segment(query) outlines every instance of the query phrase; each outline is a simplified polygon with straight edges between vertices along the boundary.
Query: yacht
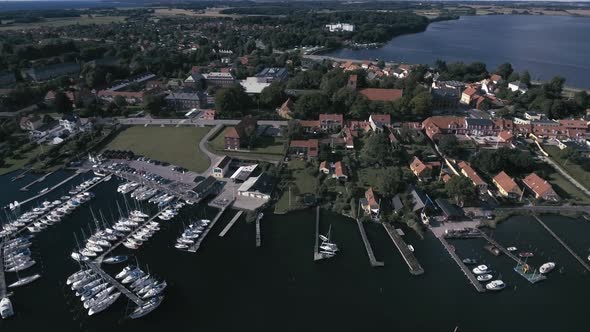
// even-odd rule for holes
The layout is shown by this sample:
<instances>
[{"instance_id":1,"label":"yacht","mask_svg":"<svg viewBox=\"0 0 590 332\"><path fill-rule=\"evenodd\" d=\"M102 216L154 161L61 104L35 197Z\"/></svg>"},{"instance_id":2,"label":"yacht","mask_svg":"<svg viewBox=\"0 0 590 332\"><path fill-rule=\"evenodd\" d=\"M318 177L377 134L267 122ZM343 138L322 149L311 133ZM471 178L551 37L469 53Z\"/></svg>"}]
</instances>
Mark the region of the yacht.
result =
<instances>
[{"instance_id":1,"label":"yacht","mask_svg":"<svg viewBox=\"0 0 590 332\"><path fill-rule=\"evenodd\" d=\"M103 260L103 263L108 264L119 264L117 263L125 262L128 258L128 257L123 255L119 255L119 256L110 257Z\"/></svg>"},{"instance_id":2,"label":"yacht","mask_svg":"<svg viewBox=\"0 0 590 332\"><path fill-rule=\"evenodd\" d=\"M462 260L463 263L468 265L472 265L477 264L477 260L470 258L466 258Z\"/></svg>"},{"instance_id":3,"label":"yacht","mask_svg":"<svg viewBox=\"0 0 590 332\"><path fill-rule=\"evenodd\" d=\"M540 270L539 268L540 273L545 274L551 272L555 267L557 265L553 262L548 262L542 265L541 264Z\"/></svg>"},{"instance_id":4,"label":"yacht","mask_svg":"<svg viewBox=\"0 0 590 332\"><path fill-rule=\"evenodd\" d=\"M320 240L324 241L328 241L328 238L325 236L320 234L319 236Z\"/></svg>"},{"instance_id":5,"label":"yacht","mask_svg":"<svg viewBox=\"0 0 590 332\"><path fill-rule=\"evenodd\" d=\"M483 275L478 275L477 278L478 281L487 281L491 280L493 276L490 274L481 274Z\"/></svg>"},{"instance_id":6,"label":"yacht","mask_svg":"<svg viewBox=\"0 0 590 332\"><path fill-rule=\"evenodd\" d=\"M93 299L97 297L99 293L109 288L110 284L105 282L83 292L83 293L80 298L82 302L85 302L91 299ZM114 289L114 286L110 286L113 287Z\"/></svg>"},{"instance_id":7,"label":"yacht","mask_svg":"<svg viewBox=\"0 0 590 332\"><path fill-rule=\"evenodd\" d=\"M414 248L412 245L407 245L408 249L412 252L414 252L415 249Z\"/></svg>"},{"instance_id":8,"label":"yacht","mask_svg":"<svg viewBox=\"0 0 590 332\"><path fill-rule=\"evenodd\" d=\"M74 252L71 253L71 258L75 260L76 261L80 262L84 261L88 261L90 259L86 256L85 256L79 252L74 251Z\"/></svg>"},{"instance_id":9,"label":"yacht","mask_svg":"<svg viewBox=\"0 0 590 332\"><path fill-rule=\"evenodd\" d=\"M489 272L489 268L485 265L480 265L473 269L473 273L477 274L478 275L485 274Z\"/></svg>"},{"instance_id":10,"label":"yacht","mask_svg":"<svg viewBox=\"0 0 590 332\"><path fill-rule=\"evenodd\" d=\"M167 284L165 281L155 286L154 286L141 297L144 299L146 299L155 296L159 294L166 288Z\"/></svg>"},{"instance_id":11,"label":"yacht","mask_svg":"<svg viewBox=\"0 0 590 332\"><path fill-rule=\"evenodd\" d=\"M6 319L14 315L14 312L12 304L9 298L8 297L4 297L0 302L0 314L3 319Z\"/></svg>"},{"instance_id":12,"label":"yacht","mask_svg":"<svg viewBox=\"0 0 590 332\"><path fill-rule=\"evenodd\" d=\"M186 244L176 243L174 247L177 249L184 250L188 249L188 246Z\"/></svg>"},{"instance_id":13,"label":"yacht","mask_svg":"<svg viewBox=\"0 0 590 332\"><path fill-rule=\"evenodd\" d=\"M30 283L40 278L41 276L40 274L37 274L22 278L21 278L17 281L9 285L8 284L8 288L12 288L22 286Z\"/></svg>"},{"instance_id":14,"label":"yacht","mask_svg":"<svg viewBox=\"0 0 590 332\"><path fill-rule=\"evenodd\" d=\"M87 299L83 300L84 301L83 305L85 309L88 309L92 307L99 302L107 297L115 290L115 286L112 286L102 290L96 294L94 296Z\"/></svg>"},{"instance_id":15,"label":"yacht","mask_svg":"<svg viewBox=\"0 0 590 332\"><path fill-rule=\"evenodd\" d=\"M142 271L138 269L134 271L129 273L122 281L123 284L128 284L133 282L145 275L146 274Z\"/></svg>"},{"instance_id":16,"label":"yacht","mask_svg":"<svg viewBox=\"0 0 590 332\"><path fill-rule=\"evenodd\" d=\"M535 255L531 252L521 252L517 255L522 258L527 258L532 257Z\"/></svg>"},{"instance_id":17,"label":"yacht","mask_svg":"<svg viewBox=\"0 0 590 332\"><path fill-rule=\"evenodd\" d=\"M81 270L77 272L68 277L66 281L66 284L69 285L77 281L82 279L88 275L92 274L91 273L91 270Z\"/></svg>"},{"instance_id":18,"label":"yacht","mask_svg":"<svg viewBox=\"0 0 590 332\"><path fill-rule=\"evenodd\" d=\"M129 317L133 319L136 319L144 316L148 314L159 306L163 300L164 296L160 296L158 297L154 297L149 300L142 305L137 307L130 315Z\"/></svg>"},{"instance_id":19,"label":"yacht","mask_svg":"<svg viewBox=\"0 0 590 332\"><path fill-rule=\"evenodd\" d=\"M121 279L125 277L130 272L135 269L135 267L130 265L126 267L123 270L114 277L117 279Z\"/></svg>"},{"instance_id":20,"label":"yacht","mask_svg":"<svg viewBox=\"0 0 590 332\"><path fill-rule=\"evenodd\" d=\"M29 260L10 268L5 271L8 272L19 272L29 268L33 266L36 262L33 260Z\"/></svg>"},{"instance_id":21,"label":"yacht","mask_svg":"<svg viewBox=\"0 0 590 332\"><path fill-rule=\"evenodd\" d=\"M121 294L122 293L118 292L111 295L99 302L89 309L88 313L89 317L100 312L106 309L111 305L120 297Z\"/></svg>"},{"instance_id":22,"label":"yacht","mask_svg":"<svg viewBox=\"0 0 590 332\"><path fill-rule=\"evenodd\" d=\"M139 286L147 280L151 278L152 277L148 274L145 275L139 278L130 284L129 288L134 289L138 288Z\"/></svg>"},{"instance_id":23,"label":"yacht","mask_svg":"<svg viewBox=\"0 0 590 332\"><path fill-rule=\"evenodd\" d=\"M491 290L498 291L503 289L507 286L506 285L502 280L495 280L485 285L487 290Z\"/></svg>"}]
</instances>

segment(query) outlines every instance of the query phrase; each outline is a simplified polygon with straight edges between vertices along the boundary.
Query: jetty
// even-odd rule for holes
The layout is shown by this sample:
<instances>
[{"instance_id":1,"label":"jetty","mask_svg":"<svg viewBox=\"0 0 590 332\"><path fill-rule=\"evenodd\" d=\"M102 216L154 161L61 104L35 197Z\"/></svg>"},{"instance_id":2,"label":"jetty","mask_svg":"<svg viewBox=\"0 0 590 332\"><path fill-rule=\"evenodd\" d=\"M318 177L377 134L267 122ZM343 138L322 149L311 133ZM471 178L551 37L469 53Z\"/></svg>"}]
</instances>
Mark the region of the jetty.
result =
<instances>
[{"instance_id":1,"label":"jetty","mask_svg":"<svg viewBox=\"0 0 590 332\"><path fill-rule=\"evenodd\" d=\"M323 259L324 257L323 255L319 253L319 230L320 212L320 208L321 207L317 206L316 211L315 233L314 256L314 261L317 261Z\"/></svg>"},{"instance_id":2,"label":"jetty","mask_svg":"<svg viewBox=\"0 0 590 332\"><path fill-rule=\"evenodd\" d=\"M1 244L0 242L0 299L1 299L7 296L7 287L5 278L4 261L4 244L3 240Z\"/></svg>"},{"instance_id":3,"label":"jetty","mask_svg":"<svg viewBox=\"0 0 590 332\"><path fill-rule=\"evenodd\" d=\"M207 228L205 228L204 232L199 236L196 242L187 249L187 251L194 253L195 252L200 248L202 242L211 229L212 229L221 216L230 205L234 202L232 201L222 207L218 213L211 222Z\"/></svg>"},{"instance_id":4,"label":"jetty","mask_svg":"<svg viewBox=\"0 0 590 332\"><path fill-rule=\"evenodd\" d=\"M409 272L414 275L420 275L424 273L424 271L414 254L408 247L404 240L398 233L393 226L385 223L381 223L402 256L409 268Z\"/></svg>"},{"instance_id":5,"label":"jetty","mask_svg":"<svg viewBox=\"0 0 590 332\"><path fill-rule=\"evenodd\" d=\"M112 277L103 270L100 267L97 263L93 262L87 262L86 265L92 270L99 275L106 281L116 288L124 295L139 306L143 305L144 301L139 297L124 286L118 281Z\"/></svg>"},{"instance_id":6,"label":"jetty","mask_svg":"<svg viewBox=\"0 0 590 332\"><path fill-rule=\"evenodd\" d=\"M86 171L78 171L73 175L69 177L57 184L49 188L45 191L27 199L18 203L21 205L23 205L27 203L43 196L49 193L63 185L84 172ZM104 178L97 182L97 184L103 181ZM89 188L85 189L88 190Z\"/></svg>"},{"instance_id":7,"label":"jetty","mask_svg":"<svg viewBox=\"0 0 590 332\"><path fill-rule=\"evenodd\" d=\"M115 243L110 247L109 247L100 255L95 258L95 262L99 264L100 265L105 257L109 254L119 246L130 237L137 233L141 228L142 230L142 226L152 221L165 211L166 210L161 210L145 221L139 225L132 231L128 234Z\"/></svg>"},{"instance_id":8,"label":"jetty","mask_svg":"<svg viewBox=\"0 0 590 332\"><path fill-rule=\"evenodd\" d=\"M236 213L236 214L232 219L226 226L219 234L220 237L224 237L226 234L236 222L242 214L244 212L241 210Z\"/></svg>"},{"instance_id":9,"label":"jetty","mask_svg":"<svg viewBox=\"0 0 590 332\"><path fill-rule=\"evenodd\" d=\"M470 269L465 265L455 252L454 250L443 236L437 237L440 241L443 246L447 251L458 266L467 278L468 280L474 287L478 292L482 293L486 291L485 289L477 279Z\"/></svg>"},{"instance_id":10,"label":"jetty","mask_svg":"<svg viewBox=\"0 0 590 332\"><path fill-rule=\"evenodd\" d=\"M21 191L28 191L30 186L31 186L37 183L43 182L46 178L56 172L54 171L47 173L19 189Z\"/></svg>"},{"instance_id":11,"label":"jetty","mask_svg":"<svg viewBox=\"0 0 590 332\"><path fill-rule=\"evenodd\" d=\"M497 248L504 254L512 259L519 265L523 265L525 263L521 259L505 248L492 238L483 232L480 231L480 235L487 241L492 245Z\"/></svg>"},{"instance_id":12,"label":"jetty","mask_svg":"<svg viewBox=\"0 0 590 332\"><path fill-rule=\"evenodd\" d=\"M580 257L556 234L538 217L538 216L534 215L533 216L537 221L537 222L545 228L562 246L582 265L586 270L590 271L590 266Z\"/></svg>"},{"instance_id":13,"label":"jetty","mask_svg":"<svg viewBox=\"0 0 590 332\"><path fill-rule=\"evenodd\" d=\"M359 230L359 232L363 241L370 263L372 267L377 267L384 266L384 262L378 261L375 257L374 253L367 236L364 227L362 223L359 219L357 219L357 223Z\"/></svg>"},{"instance_id":14,"label":"jetty","mask_svg":"<svg viewBox=\"0 0 590 332\"><path fill-rule=\"evenodd\" d=\"M261 220L263 215L260 213L259 213L256 218L256 222L255 220L256 226L256 247L260 247L261 245L261 235L260 220Z\"/></svg>"}]
</instances>

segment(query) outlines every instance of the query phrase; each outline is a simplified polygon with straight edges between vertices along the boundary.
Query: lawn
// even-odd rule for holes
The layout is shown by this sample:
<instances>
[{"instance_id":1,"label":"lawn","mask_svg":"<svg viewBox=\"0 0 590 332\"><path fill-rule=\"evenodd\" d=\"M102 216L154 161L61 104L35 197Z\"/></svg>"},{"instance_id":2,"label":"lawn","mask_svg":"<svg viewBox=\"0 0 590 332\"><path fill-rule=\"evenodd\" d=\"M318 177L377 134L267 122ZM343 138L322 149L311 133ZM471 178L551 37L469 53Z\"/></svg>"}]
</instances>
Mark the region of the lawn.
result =
<instances>
[{"instance_id":1,"label":"lawn","mask_svg":"<svg viewBox=\"0 0 590 332\"><path fill-rule=\"evenodd\" d=\"M564 160L558 157L558 146L552 146L544 145L543 148L549 154L552 159L566 170L570 175L587 188L590 188L590 172L586 172L581 166L569 160Z\"/></svg>"},{"instance_id":2,"label":"lawn","mask_svg":"<svg viewBox=\"0 0 590 332\"><path fill-rule=\"evenodd\" d=\"M92 17L84 16L78 17L70 17L52 18L41 22L25 23L12 24L4 26L0 26L0 31L10 30L31 29L42 27L58 27L72 25L88 25L95 24L99 25L104 24L120 23L125 21L126 16L94 16Z\"/></svg>"},{"instance_id":3,"label":"lawn","mask_svg":"<svg viewBox=\"0 0 590 332\"><path fill-rule=\"evenodd\" d=\"M225 145L224 136L229 127L222 130L211 140L209 142L211 149L222 154L225 154L238 157L271 161L277 161L281 160L284 153L284 145L285 141L283 139L265 136L258 137L256 141L255 147L249 150L237 151L229 151L225 150Z\"/></svg>"},{"instance_id":4,"label":"lawn","mask_svg":"<svg viewBox=\"0 0 590 332\"><path fill-rule=\"evenodd\" d=\"M280 199L279 199L275 205L276 211L285 212L291 209L296 209L304 206L301 199L297 200L296 197L307 193L315 194L317 187L317 181L316 177L309 174L305 168L305 161L299 160L293 160L288 163L287 168L288 174L284 175L283 178L286 183L285 188ZM290 186L291 198L291 204L289 204L289 188Z\"/></svg>"},{"instance_id":5,"label":"lawn","mask_svg":"<svg viewBox=\"0 0 590 332\"><path fill-rule=\"evenodd\" d=\"M175 165L183 167L196 172L204 172L209 166L209 160L205 153L199 150L198 144L203 137L209 132L210 128L187 127L145 127L138 126L131 127L122 132L111 142L107 145L106 149L119 150L130 150L137 154L161 161L165 161Z\"/></svg>"},{"instance_id":6,"label":"lawn","mask_svg":"<svg viewBox=\"0 0 590 332\"><path fill-rule=\"evenodd\" d=\"M27 152L23 154L20 159L13 159L7 158L3 167L0 167L0 176L14 171L22 168L31 161L33 161L37 156L43 152L43 149L49 149L46 147L42 146L38 146Z\"/></svg>"}]
</instances>

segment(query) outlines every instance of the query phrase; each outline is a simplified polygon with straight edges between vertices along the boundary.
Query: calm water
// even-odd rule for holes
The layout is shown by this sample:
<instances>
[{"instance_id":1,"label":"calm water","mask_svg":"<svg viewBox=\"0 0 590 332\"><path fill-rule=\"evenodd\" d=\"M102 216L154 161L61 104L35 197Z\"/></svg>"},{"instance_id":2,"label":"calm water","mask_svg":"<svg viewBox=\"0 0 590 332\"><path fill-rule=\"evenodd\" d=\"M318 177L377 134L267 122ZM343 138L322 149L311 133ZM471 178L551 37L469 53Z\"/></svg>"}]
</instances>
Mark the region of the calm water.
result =
<instances>
[{"instance_id":1,"label":"calm water","mask_svg":"<svg viewBox=\"0 0 590 332\"><path fill-rule=\"evenodd\" d=\"M400 62L433 64L436 59L442 59L448 62L463 61L467 62L480 61L487 64L489 70L495 69L499 63L510 62L518 71L529 70L534 79L549 79L556 75L564 76L567 80L567 85L579 87L590 88L590 63L586 60L590 50L590 18L558 16L470 16L462 17L458 20L433 23L424 32L395 38L379 49L364 49L360 50L340 49L326 54L346 58L369 59L375 58Z\"/></svg>"},{"instance_id":2,"label":"calm water","mask_svg":"<svg viewBox=\"0 0 590 332\"><path fill-rule=\"evenodd\" d=\"M44 278L16 291L12 299L17 315L10 320L0 322L2 331L37 331L50 325L62 331L155 331L179 329L210 331L304 331L335 330L452 331L458 325L461 331L572 331L586 323L587 297L590 292L590 276L539 226L530 218L520 216L502 224L495 234L498 242L537 252L531 263L537 265L551 259L557 261L563 272L554 271L546 282L532 286L512 271L513 263L506 257L493 257L481 248L483 244L477 240L453 241L461 257L474 257L493 267L510 286L500 293L477 294L435 238L429 235L422 241L409 232L405 239L413 245L426 273L418 278L412 276L383 229L377 225L367 225L368 234L378 258L387 264L383 269L370 268L356 224L345 218L322 211L322 232L331 222L333 235L343 252L333 260L316 263L312 260L314 236L314 211L304 211L284 216L266 215L262 222L262 248L255 248L255 226L240 219L223 239L217 236L235 212L228 212L216 225L197 254L187 254L176 251L172 246L182 227L192 217L213 217L215 210L198 206L186 208L176 220L164 224L161 231L135 253L140 265L168 282L165 301L157 311L139 320L127 320L124 315L130 308L123 298L106 311L94 317L87 317L80 303L65 285L65 278L78 268L68 255L75 245L74 234L81 235L81 228L87 230L90 223L90 208L109 217L116 209L116 200L122 203L122 195L114 194L118 182L112 181L94 188L96 198L61 222L41 233L34 239L33 254L39 264L26 274L41 273ZM543 218L581 254L588 255L590 222L558 217ZM20 193L14 191L33 177L13 183L5 176L0 178L0 204L4 204ZM58 173L47 179L55 181L70 174ZM123 247L114 254L130 252ZM62 194L50 193L48 199ZM83 181L79 176L72 184Z\"/></svg>"}]
</instances>

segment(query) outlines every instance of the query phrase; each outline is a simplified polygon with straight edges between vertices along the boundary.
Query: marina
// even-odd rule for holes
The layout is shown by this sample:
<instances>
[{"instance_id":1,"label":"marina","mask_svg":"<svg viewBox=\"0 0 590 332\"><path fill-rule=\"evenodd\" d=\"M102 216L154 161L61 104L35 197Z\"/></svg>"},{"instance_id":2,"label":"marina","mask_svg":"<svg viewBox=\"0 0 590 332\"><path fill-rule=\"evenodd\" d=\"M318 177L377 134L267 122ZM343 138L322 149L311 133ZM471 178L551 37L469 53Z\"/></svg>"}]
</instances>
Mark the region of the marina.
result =
<instances>
[{"instance_id":1,"label":"marina","mask_svg":"<svg viewBox=\"0 0 590 332\"><path fill-rule=\"evenodd\" d=\"M84 171L77 171L76 173L57 184L44 190L36 195L20 202L19 201L19 205L23 205L27 203L35 200L51 192L60 187L71 180L75 178L80 174L82 174L86 172Z\"/></svg>"},{"instance_id":2,"label":"marina","mask_svg":"<svg viewBox=\"0 0 590 332\"><path fill-rule=\"evenodd\" d=\"M124 295L138 306L143 306L144 302L141 298L132 292L124 286L117 280L100 268L99 263L91 262L87 262L86 266L93 271L110 284L115 287Z\"/></svg>"},{"instance_id":3,"label":"marina","mask_svg":"<svg viewBox=\"0 0 590 332\"><path fill-rule=\"evenodd\" d=\"M56 172L54 171L52 172L46 173L40 177L29 183L21 188L20 187L20 191L28 191L30 186L43 182L47 177Z\"/></svg>"},{"instance_id":4,"label":"marina","mask_svg":"<svg viewBox=\"0 0 590 332\"><path fill-rule=\"evenodd\" d=\"M379 267L384 266L384 262L378 261L375 257L373 250L367 236L363 225L361 221L357 220L358 229L365 247L370 263L372 267Z\"/></svg>"},{"instance_id":5,"label":"marina","mask_svg":"<svg viewBox=\"0 0 590 332\"><path fill-rule=\"evenodd\" d=\"M414 254L408 247L408 246L401 236L398 233L393 226L383 223L384 228L402 256L409 268L410 273L414 275L420 275L424 273L424 270L418 261Z\"/></svg>"},{"instance_id":6,"label":"marina","mask_svg":"<svg viewBox=\"0 0 590 332\"><path fill-rule=\"evenodd\" d=\"M453 260L455 262L471 284L475 288L477 292L482 293L486 291L486 290L478 280L472 272L463 262L458 256L443 235L439 237L437 237L443 246L449 254Z\"/></svg>"},{"instance_id":7,"label":"marina","mask_svg":"<svg viewBox=\"0 0 590 332\"><path fill-rule=\"evenodd\" d=\"M243 212L242 210L241 210L237 212L232 219L226 226L219 234L220 237L224 237L226 234L236 222L239 219Z\"/></svg>"},{"instance_id":8,"label":"marina","mask_svg":"<svg viewBox=\"0 0 590 332\"><path fill-rule=\"evenodd\" d=\"M215 224L223 214L228 207L234 202L230 200L227 204L222 207L221 208L217 214L208 226L195 242L186 250L192 253L195 253L200 247L202 242L211 229L213 228Z\"/></svg>"}]
</instances>

